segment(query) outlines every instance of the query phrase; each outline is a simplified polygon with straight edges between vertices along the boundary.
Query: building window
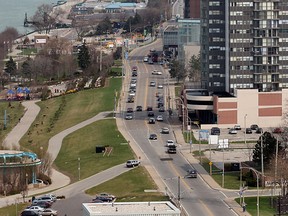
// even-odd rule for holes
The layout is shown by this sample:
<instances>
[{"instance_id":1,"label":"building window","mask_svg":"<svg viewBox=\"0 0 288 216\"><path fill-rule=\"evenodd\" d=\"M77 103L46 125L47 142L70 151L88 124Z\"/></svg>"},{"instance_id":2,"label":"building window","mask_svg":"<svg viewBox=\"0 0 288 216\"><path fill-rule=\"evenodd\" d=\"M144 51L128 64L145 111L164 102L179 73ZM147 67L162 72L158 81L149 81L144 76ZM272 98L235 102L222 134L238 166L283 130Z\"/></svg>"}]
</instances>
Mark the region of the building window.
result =
<instances>
[{"instance_id":1,"label":"building window","mask_svg":"<svg viewBox=\"0 0 288 216\"><path fill-rule=\"evenodd\" d=\"M218 1L211 1L210 3L209 1L209 6L220 6L220 2Z\"/></svg>"}]
</instances>

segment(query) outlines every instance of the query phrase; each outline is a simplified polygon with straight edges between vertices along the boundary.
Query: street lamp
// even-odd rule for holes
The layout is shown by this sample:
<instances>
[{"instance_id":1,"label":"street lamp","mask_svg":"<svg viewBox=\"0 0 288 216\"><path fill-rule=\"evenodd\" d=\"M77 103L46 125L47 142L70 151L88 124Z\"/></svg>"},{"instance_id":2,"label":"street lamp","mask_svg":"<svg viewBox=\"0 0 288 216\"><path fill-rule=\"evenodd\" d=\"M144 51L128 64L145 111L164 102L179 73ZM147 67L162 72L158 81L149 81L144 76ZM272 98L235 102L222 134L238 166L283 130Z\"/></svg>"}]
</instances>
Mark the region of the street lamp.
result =
<instances>
[{"instance_id":1,"label":"street lamp","mask_svg":"<svg viewBox=\"0 0 288 216\"><path fill-rule=\"evenodd\" d=\"M241 170L246 168L254 172L256 176L257 186L257 205L256 203L257 207L257 216L260 216L260 210L259 195L259 174L257 170L251 167L240 167ZM244 202L244 196L243 198L243 204Z\"/></svg>"},{"instance_id":2,"label":"street lamp","mask_svg":"<svg viewBox=\"0 0 288 216\"><path fill-rule=\"evenodd\" d=\"M248 153L249 161L251 161L251 151L249 145L247 145L246 140L246 131L247 125L246 127L247 114L245 114L244 117L244 139L245 147L246 145L248 149Z\"/></svg>"},{"instance_id":3,"label":"street lamp","mask_svg":"<svg viewBox=\"0 0 288 216\"><path fill-rule=\"evenodd\" d=\"M80 182L80 156L78 159L78 179Z\"/></svg>"}]
</instances>

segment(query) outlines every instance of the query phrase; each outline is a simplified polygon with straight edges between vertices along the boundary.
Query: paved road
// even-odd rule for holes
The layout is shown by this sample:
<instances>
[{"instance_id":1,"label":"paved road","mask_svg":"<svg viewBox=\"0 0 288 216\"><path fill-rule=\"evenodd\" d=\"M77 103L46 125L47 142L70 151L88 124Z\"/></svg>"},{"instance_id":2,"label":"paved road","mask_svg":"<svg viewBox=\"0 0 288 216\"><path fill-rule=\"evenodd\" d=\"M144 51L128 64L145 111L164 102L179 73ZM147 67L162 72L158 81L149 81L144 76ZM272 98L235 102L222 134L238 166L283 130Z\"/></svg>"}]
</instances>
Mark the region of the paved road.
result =
<instances>
[{"instance_id":1,"label":"paved road","mask_svg":"<svg viewBox=\"0 0 288 216\"><path fill-rule=\"evenodd\" d=\"M136 102L131 104L126 103L123 110L124 111L129 107L135 108L138 105L142 105L144 109L148 106L152 106L155 111L155 115L163 114L164 118L164 122L158 122L154 125L148 125L147 122L148 119L146 111L134 113L134 120L130 121L125 121L125 125L129 134L133 137L133 141L138 145L142 152L143 158L147 158L143 164L153 166L157 174L161 176L162 182L171 194L172 197L177 199L180 195L182 207L187 211L189 215L236 215L227 206L224 202L225 196L217 191L211 190L201 178L195 179L185 179L186 171L194 165L188 163L181 153L182 146L178 146L179 153L175 155L170 155L166 153L167 149L165 145L167 139L175 139L174 134L164 135L160 133L160 128L166 126L175 121L168 117L168 113L158 113L157 108L156 93L159 92L164 94L168 92L167 87L167 76L161 65L149 65L146 63L142 63L143 56L149 52L149 49L160 47L161 39L154 44L133 52L129 59L130 69L136 64L139 69L136 96ZM151 133L155 133L159 136L157 141L149 141L147 136ZM159 84L165 85L164 89L159 89L156 87L150 87L149 84L152 80L156 82L156 86ZM127 78L125 81L126 91L128 90L131 71L126 72ZM155 69L163 71L164 75L152 75L151 71ZM167 109L167 100L165 100L166 106ZM173 126L169 127L173 130Z\"/></svg>"}]
</instances>

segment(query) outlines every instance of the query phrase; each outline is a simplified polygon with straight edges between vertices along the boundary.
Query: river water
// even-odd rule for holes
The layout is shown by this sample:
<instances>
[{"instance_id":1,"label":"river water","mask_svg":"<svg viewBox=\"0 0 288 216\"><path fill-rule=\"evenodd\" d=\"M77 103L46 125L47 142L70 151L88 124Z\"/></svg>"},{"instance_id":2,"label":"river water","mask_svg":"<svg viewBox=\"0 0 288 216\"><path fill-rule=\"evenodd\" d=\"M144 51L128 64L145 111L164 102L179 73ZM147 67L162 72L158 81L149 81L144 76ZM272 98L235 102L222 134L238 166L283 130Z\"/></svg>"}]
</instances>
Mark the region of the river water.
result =
<instances>
[{"instance_id":1,"label":"river water","mask_svg":"<svg viewBox=\"0 0 288 216\"><path fill-rule=\"evenodd\" d=\"M27 13L28 19L33 16L35 12L37 9L37 7L43 4L56 4L58 0L0 0L0 32L4 31L7 27L13 27L17 29L20 34L25 34L32 30L31 29L23 27L24 17L25 19L25 13Z\"/></svg>"}]
</instances>

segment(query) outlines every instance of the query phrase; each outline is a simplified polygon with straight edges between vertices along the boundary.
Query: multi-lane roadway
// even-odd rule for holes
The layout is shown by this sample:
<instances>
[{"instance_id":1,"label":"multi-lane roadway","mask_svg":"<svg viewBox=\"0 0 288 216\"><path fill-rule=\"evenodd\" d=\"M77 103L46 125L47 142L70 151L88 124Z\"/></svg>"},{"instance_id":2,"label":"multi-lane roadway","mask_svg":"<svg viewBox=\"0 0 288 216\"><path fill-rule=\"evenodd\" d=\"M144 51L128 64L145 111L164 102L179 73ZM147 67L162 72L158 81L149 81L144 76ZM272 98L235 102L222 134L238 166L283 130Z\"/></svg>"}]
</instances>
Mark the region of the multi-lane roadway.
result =
<instances>
[{"instance_id":1,"label":"multi-lane roadway","mask_svg":"<svg viewBox=\"0 0 288 216\"><path fill-rule=\"evenodd\" d=\"M143 106L143 112L134 112L134 120L125 120L126 129L131 135L142 150L149 161L163 180L172 197L178 200L180 197L180 202L183 209L190 215L204 215L208 216L227 215L236 215L223 201L225 197L222 193L211 189L200 177L195 179L185 178L188 169L191 169L191 166L181 154L181 146L178 145L176 154L167 154L166 140L171 139L175 140L173 133L165 134L160 133L162 127L169 127L169 116L167 111L163 113L158 111L156 92L164 94L164 103L166 110L168 106L166 98L169 85L167 85L168 77L168 73L160 64L149 64L142 61L144 56L148 54L150 49L160 50L161 44L161 40L158 41L148 46L136 50L129 56L128 67L126 67L125 91L124 98L127 92L130 84L132 67L137 65L138 69L137 83L135 103L125 103L122 112L131 107L135 110L138 105ZM155 116L159 115L163 115L165 121L154 124L148 124L148 118L146 108L152 105ZM158 139L152 141L148 139L150 133L157 134ZM157 70L162 71L162 75L152 75L152 70ZM156 81L156 86L152 87L148 84L152 81ZM157 88L158 84L162 84L165 88L161 89Z\"/></svg>"}]
</instances>

